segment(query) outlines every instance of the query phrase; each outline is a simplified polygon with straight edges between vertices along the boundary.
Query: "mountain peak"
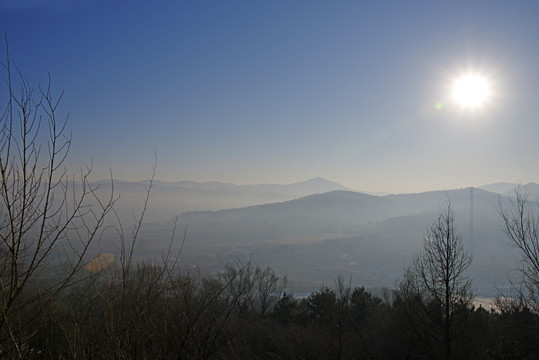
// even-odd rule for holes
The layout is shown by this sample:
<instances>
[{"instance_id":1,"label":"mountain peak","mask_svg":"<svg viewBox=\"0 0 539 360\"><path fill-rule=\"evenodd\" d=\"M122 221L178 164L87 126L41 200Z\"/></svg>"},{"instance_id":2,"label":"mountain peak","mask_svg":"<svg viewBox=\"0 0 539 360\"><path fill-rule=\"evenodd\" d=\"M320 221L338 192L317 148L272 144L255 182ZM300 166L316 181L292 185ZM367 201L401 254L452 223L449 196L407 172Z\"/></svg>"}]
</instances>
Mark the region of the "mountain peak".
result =
<instances>
[{"instance_id":1,"label":"mountain peak","mask_svg":"<svg viewBox=\"0 0 539 360\"><path fill-rule=\"evenodd\" d=\"M330 185L335 187L339 187L344 189L345 187L340 184L339 183L328 180L322 177L315 177L302 182L298 182L297 184L319 184Z\"/></svg>"}]
</instances>

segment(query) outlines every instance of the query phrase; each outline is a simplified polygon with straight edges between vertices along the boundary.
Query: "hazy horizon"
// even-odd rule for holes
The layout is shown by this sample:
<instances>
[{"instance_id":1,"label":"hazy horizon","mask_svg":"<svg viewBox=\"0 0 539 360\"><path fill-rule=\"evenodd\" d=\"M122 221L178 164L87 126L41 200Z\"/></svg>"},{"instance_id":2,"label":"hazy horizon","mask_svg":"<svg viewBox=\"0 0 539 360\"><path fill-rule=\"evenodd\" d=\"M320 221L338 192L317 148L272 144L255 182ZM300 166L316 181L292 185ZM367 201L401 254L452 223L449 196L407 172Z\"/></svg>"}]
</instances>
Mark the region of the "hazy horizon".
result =
<instances>
[{"instance_id":1,"label":"hazy horizon","mask_svg":"<svg viewBox=\"0 0 539 360\"><path fill-rule=\"evenodd\" d=\"M236 2L163 2L157 5L144 1L117 2L56 0L19 2L0 0L0 29L6 33L12 58L34 87L45 84L50 71L54 93L65 91L59 114L69 114L68 130L73 132L73 143L67 165L71 173L92 161L95 179L107 178L111 168L115 178L130 181L149 179L156 152L158 159L156 179L164 181L215 181L237 184L290 184L321 176L353 190L390 193L415 193L423 191L472 187L499 182L522 183L539 182L539 169L536 165L539 104L534 100L539 86L537 37L539 33L538 2L460 1L433 4L427 1L343 2L308 1ZM483 105L468 109L456 103L451 94L452 84L465 74L478 74L488 81L489 97Z\"/></svg>"},{"instance_id":2,"label":"hazy horizon","mask_svg":"<svg viewBox=\"0 0 539 360\"><path fill-rule=\"evenodd\" d=\"M324 182L333 183L343 187L343 190L358 192L374 195L412 194L441 191L447 191L474 188L494 187L494 189L486 191L499 192L504 192L506 186L510 187L509 193L512 193L512 189L515 189L521 186L534 185L539 185L537 182L526 182L528 183L503 181L487 183L475 185L456 187L436 187L420 189L416 191L404 191L400 192L380 191L372 191L368 189L356 189L345 186L339 182L321 177L315 177L298 181L283 183L271 182L249 183L237 183L215 180L198 180L190 179L164 180L155 178L153 182L160 182L168 184L175 184L190 183L203 185L216 184L228 185L240 187L277 186L285 186L296 185L310 182L320 180ZM113 178L113 182L144 183L148 183L150 178L129 180L118 178ZM110 175L109 178L93 179L96 182L105 183L110 181ZM497 189L495 187L499 185L507 185Z\"/></svg>"}]
</instances>

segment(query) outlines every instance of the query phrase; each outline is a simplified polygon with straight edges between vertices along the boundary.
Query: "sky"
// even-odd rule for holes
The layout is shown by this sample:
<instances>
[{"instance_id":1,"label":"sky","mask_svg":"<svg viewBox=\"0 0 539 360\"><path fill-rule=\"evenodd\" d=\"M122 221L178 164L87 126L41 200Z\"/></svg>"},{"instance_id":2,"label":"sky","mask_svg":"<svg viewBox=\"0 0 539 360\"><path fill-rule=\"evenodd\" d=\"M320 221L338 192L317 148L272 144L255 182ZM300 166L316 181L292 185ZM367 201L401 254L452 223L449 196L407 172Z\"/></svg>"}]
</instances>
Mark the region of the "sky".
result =
<instances>
[{"instance_id":1,"label":"sky","mask_svg":"<svg viewBox=\"0 0 539 360\"><path fill-rule=\"evenodd\" d=\"M69 114L68 128L74 138L67 164L70 171L92 162L95 179L106 178L111 168L116 179L140 180L149 178L156 153L158 180L220 181L241 184L272 183L288 184L320 176L357 190L399 193L478 186L496 182L539 183L539 102L536 97L539 92L539 1L322 1L316 0L208 1L0 0L0 30L7 34L10 56L34 86L46 84L50 72L55 93L65 91L59 111L62 116ZM480 74L488 81L491 95L486 103L475 109L462 108L451 99L451 85L466 73Z\"/></svg>"}]
</instances>

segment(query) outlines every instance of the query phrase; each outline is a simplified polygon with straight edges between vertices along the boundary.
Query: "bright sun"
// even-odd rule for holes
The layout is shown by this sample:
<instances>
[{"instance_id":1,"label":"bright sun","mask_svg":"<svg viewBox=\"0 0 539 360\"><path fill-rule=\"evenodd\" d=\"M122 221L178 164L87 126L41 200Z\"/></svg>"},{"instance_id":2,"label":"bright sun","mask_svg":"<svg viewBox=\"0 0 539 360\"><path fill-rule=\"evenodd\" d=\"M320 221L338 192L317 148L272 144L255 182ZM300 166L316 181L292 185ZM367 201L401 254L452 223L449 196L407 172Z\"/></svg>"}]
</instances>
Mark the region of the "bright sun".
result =
<instances>
[{"instance_id":1,"label":"bright sun","mask_svg":"<svg viewBox=\"0 0 539 360\"><path fill-rule=\"evenodd\" d=\"M462 106L470 108L476 108L484 104L488 100L490 93L490 88L486 79L478 75L465 75L455 81L452 91L453 99Z\"/></svg>"}]
</instances>

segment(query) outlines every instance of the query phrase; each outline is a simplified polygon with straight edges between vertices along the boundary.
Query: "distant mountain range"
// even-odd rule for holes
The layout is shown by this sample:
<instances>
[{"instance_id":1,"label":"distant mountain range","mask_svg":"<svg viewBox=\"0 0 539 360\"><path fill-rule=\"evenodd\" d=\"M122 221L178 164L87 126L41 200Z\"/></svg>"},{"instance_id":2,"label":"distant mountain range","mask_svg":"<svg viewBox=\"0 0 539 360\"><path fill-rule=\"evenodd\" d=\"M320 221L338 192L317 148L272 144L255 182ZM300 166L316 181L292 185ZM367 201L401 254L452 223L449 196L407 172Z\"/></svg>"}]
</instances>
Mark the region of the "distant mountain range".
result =
<instances>
[{"instance_id":1,"label":"distant mountain range","mask_svg":"<svg viewBox=\"0 0 539 360\"><path fill-rule=\"evenodd\" d=\"M402 268L422 244L423 235L441 208L451 202L456 215L458 229L468 249L475 257L471 272L477 292L483 295L492 295L496 288L505 284L517 257L504 235L498 211L500 206L507 206L507 193L511 194L518 184L499 183L464 189L378 196L352 191L339 184L320 178L288 185L236 185L216 182L204 183L183 181L172 183L154 181L147 220L156 223L148 227L137 248L138 253L160 254L169 238L167 219L180 214L179 229L187 229L186 243L182 251L182 261L210 271L221 271L225 263L239 259L274 268L278 273L288 275L298 289L303 285L310 289L317 284L331 284L336 277L343 274L352 276L355 284L369 286L391 286L402 272ZM120 211L136 213L142 204L147 182L134 183L118 181L114 184L116 192L122 195L119 204ZM533 183L519 186L535 201L539 196L539 185Z\"/></svg>"},{"instance_id":2,"label":"distant mountain range","mask_svg":"<svg viewBox=\"0 0 539 360\"><path fill-rule=\"evenodd\" d=\"M503 182L494 183L478 187L484 190L500 194L509 195L513 195L516 188L520 188L520 190L524 191L528 194L531 199L536 200L539 196L539 185L535 183L521 184L507 183Z\"/></svg>"},{"instance_id":3,"label":"distant mountain range","mask_svg":"<svg viewBox=\"0 0 539 360\"><path fill-rule=\"evenodd\" d=\"M239 185L219 182L202 182L186 181L170 182L154 181L151 195L150 208L146 221L163 221L189 211L231 209L287 201L315 194L320 194L338 190L350 190L340 184L321 178L315 178L305 181L286 185L276 184ZM118 206L120 212L131 211L140 207L148 185L148 181L132 182L116 180L115 185L115 192L121 196ZM479 187L479 189L500 194L506 194L511 192L520 185L507 183L496 183ZM520 186L526 190L532 199L537 199L539 195L539 185L532 183ZM387 194L362 192L364 194L383 196Z\"/></svg>"},{"instance_id":4,"label":"distant mountain range","mask_svg":"<svg viewBox=\"0 0 539 360\"><path fill-rule=\"evenodd\" d=\"M309 180L285 185L281 184L265 184L243 185L236 185L228 183L216 182L204 182L182 181L173 183L159 182L155 184L166 185L172 185L187 189L213 191L217 191L256 195L265 194L269 196L281 196L285 195L292 196L304 196L319 193L323 193L335 190L346 190L346 188L338 183L318 177Z\"/></svg>"},{"instance_id":5,"label":"distant mountain range","mask_svg":"<svg viewBox=\"0 0 539 360\"><path fill-rule=\"evenodd\" d=\"M506 193L518 185L508 184L496 193L478 188L428 192L423 193L376 196L350 191L341 190L312 195L289 201L228 210L189 212L183 214L180 219L183 226L188 226L190 242L197 245L219 246L221 256L230 261L235 256L249 256L253 261L275 268L279 271L303 282L329 282L340 274L351 274L360 284L372 286L391 286L400 275L403 267L422 244L423 235L442 207L451 202L456 215L458 229L468 249L475 257L471 272L477 292L486 295L493 295L498 287L503 286L514 266L517 256L504 235L498 211L501 206L508 206ZM532 198L538 194L536 184L529 184L522 187Z\"/></svg>"},{"instance_id":6,"label":"distant mountain range","mask_svg":"<svg viewBox=\"0 0 539 360\"><path fill-rule=\"evenodd\" d=\"M244 207L254 205L278 202L300 198L305 196L337 190L347 190L343 185L320 178L316 178L305 181L286 185L273 184L240 185L218 182L202 182L186 181L170 182L154 181L151 192L151 199L147 221L161 221L170 219L187 211L206 210L217 210ZM114 182L115 192L121 196L118 206L120 212L128 212L140 208L148 185L148 181L132 182L118 180ZM106 185L106 181L102 182Z\"/></svg>"},{"instance_id":7,"label":"distant mountain range","mask_svg":"<svg viewBox=\"0 0 539 360\"><path fill-rule=\"evenodd\" d=\"M471 226L472 189L461 190L440 191L412 194L374 196L356 192L340 190L307 196L294 200L227 210L186 212L180 218L193 234L212 233L216 237L224 238L231 232L234 236L234 241L239 242L245 238L241 234L257 234L256 239L244 239L248 242L260 240L276 240L283 237L324 235L332 237L358 233L367 227L389 221L393 219L413 216L425 217L430 222L442 206L450 202L458 215L460 223L466 228ZM497 194L479 189L473 189L473 203L475 222L487 214L496 216L496 210L503 195Z\"/></svg>"}]
</instances>

